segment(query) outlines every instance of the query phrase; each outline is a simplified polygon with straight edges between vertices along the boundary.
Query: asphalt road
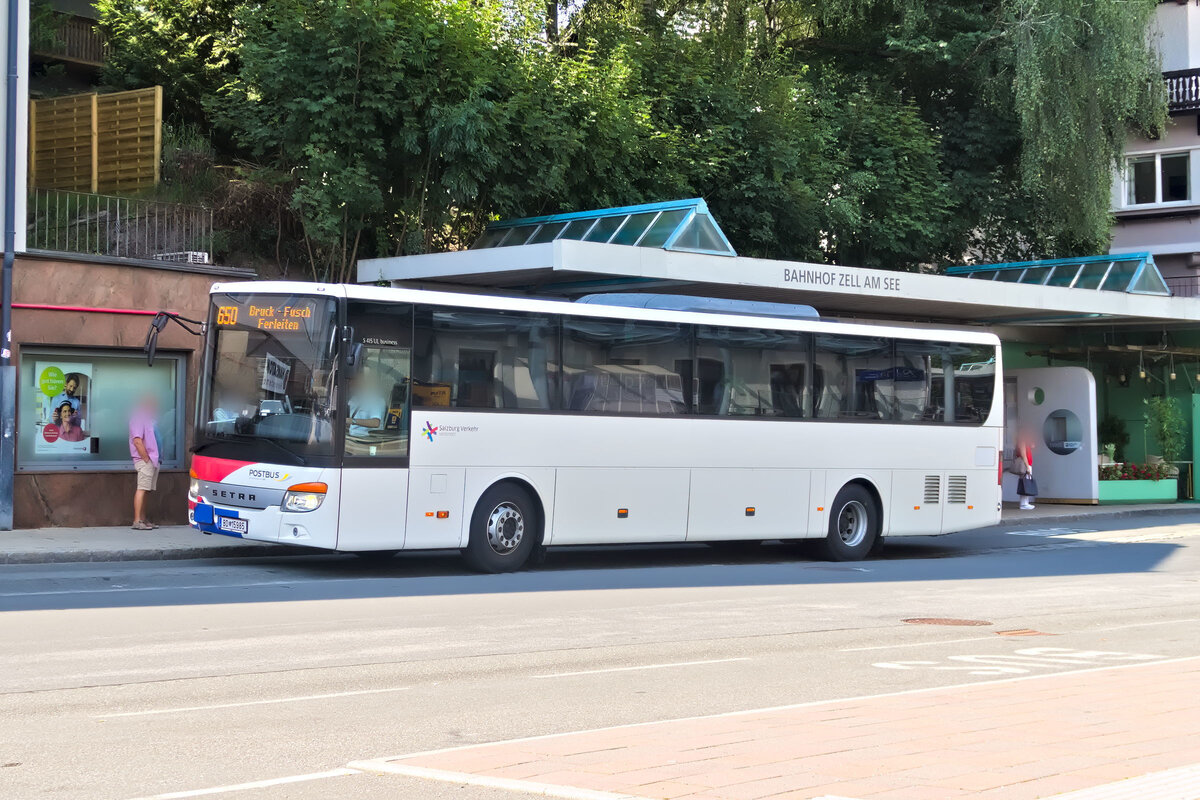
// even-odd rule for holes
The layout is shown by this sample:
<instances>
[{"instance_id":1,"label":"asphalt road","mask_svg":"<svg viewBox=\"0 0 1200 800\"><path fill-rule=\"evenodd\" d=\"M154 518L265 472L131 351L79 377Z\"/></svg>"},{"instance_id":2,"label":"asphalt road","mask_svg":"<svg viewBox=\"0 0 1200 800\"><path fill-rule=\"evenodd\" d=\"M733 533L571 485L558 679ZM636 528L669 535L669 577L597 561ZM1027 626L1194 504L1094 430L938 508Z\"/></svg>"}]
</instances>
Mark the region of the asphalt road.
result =
<instances>
[{"instance_id":1,"label":"asphalt road","mask_svg":"<svg viewBox=\"0 0 1200 800\"><path fill-rule=\"evenodd\" d=\"M0 567L0 797L117 800L165 795L252 798L513 798L511 792L363 773L335 774L294 783L269 783L279 778L329 773L351 762L480 742L1094 666L1112 653L1157 660L1200 655L1200 518L1200 514L998 529L927 539L896 540L879 559L855 564L817 563L797 548L780 545L726 552L700 546L555 551L539 569L501 577L468 574L451 553L401 557L380 566L341 556ZM227 794L178 794L261 781L268 784ZM952 626L903 622L915 618L944 618L989 624ZM1055 648L1040 660L1028 658L1029 648Z\"/></svg>"}]
</instances>

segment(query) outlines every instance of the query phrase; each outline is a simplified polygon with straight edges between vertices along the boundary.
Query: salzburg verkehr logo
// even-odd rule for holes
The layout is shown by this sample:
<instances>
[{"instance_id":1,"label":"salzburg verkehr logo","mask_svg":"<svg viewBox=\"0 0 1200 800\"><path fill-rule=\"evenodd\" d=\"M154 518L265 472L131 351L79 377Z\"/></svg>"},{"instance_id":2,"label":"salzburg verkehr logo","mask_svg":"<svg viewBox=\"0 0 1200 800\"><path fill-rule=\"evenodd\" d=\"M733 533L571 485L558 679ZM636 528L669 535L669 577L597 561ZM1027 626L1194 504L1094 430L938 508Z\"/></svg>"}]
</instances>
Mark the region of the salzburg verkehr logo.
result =
<instances>
[{"instance_id":1,"label":"salzburg verkehr logo","mask_svg":"<svg viewBox=\"0 0 1200 800\"><path fill-rule=\"evenodd\" d=\"M428 420L422 432L428 439L430 442L434 441L434 438L438 431L438 427L433 426Z\"/></svg>"}]
</instances>

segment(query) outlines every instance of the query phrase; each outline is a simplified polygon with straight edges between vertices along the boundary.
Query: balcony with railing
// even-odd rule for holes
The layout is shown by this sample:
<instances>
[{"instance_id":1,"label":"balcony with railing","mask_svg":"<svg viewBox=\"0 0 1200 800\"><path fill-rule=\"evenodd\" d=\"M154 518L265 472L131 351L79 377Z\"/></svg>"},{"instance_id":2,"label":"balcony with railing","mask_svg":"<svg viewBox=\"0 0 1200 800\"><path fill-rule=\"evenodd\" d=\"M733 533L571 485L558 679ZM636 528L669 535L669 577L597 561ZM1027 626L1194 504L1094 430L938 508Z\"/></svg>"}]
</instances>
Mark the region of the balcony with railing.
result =
<instances>
[{"instance_id":1,"label":"balcony with railing","mask_svg":"<svg viewBox=\"0 0 1200 800\"><path fill-rule=\"evenodd\" d=\"M1173 113L1200 110L1200 69L1194 68L1164 72L1168 101L1168 110Z\"/></svg>"},{"instance_id":2,"label":"balcony with railing","mask_svg":"<svg viewBox=\"0 0 1200 800\"><path fill-rule=\"evenodd\" d=\"M207 207L52 189L33 189L28 198L27 248L34 250L116 258L210 264L213 244L213 211Z\"/></svg>"},{"instance_id":3,"label":"balcony with railing","mask_svg":"<svg viewBox=\"0 0 1200 800\"><path fill-rule=\"evenodd\" d=\"M1179 277L1164 277L1164 281L1174 296L1185 297L1200 297L1200 276L1181 276Z\"/></svg>"},{"instance_id":4,"label":"balcony with railing","mask_svg":"<svg viewBox=\"0 0 1200 800\"><path fill-rule=\"evenodd\" d=\"M107 40L98 28L95 20L73 14L55 13L59 24L55 30L52 43L45 44L36 48L34 55L75 63L92 67L103 67L107 53Z\"/></svg>"}]
</instances>

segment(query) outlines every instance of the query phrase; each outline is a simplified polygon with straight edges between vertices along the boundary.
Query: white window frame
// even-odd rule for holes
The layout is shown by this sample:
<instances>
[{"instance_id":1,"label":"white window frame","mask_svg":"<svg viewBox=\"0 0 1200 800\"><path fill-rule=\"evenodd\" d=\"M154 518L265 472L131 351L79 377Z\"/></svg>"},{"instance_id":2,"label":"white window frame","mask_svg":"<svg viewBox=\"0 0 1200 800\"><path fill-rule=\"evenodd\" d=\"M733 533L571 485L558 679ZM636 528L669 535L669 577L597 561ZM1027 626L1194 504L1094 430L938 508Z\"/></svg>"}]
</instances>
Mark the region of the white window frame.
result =
<instances>
[{"instance_id":1,"label":"white window frame","mask_svg":"<svg viewBox=\"0 0 1200 800\"><path fill-rule=\"evenodd\" d=\"M1197 184L1197 163L1200 150L1186 148L1169 150L1130 152L1125 153L1121 163L1119 209L1145 209L1178 207L1194 205L1195 191ZM1188 199L1175 201L1163 201L1162 170L1162 157L1180 156L1185 154L1188 158ZM1154 201L1145 203L1134 203L1129 201L1131 185L1130 168L1131 161L1149 158L1154 157Z\"/></svg>"}]
</instances>

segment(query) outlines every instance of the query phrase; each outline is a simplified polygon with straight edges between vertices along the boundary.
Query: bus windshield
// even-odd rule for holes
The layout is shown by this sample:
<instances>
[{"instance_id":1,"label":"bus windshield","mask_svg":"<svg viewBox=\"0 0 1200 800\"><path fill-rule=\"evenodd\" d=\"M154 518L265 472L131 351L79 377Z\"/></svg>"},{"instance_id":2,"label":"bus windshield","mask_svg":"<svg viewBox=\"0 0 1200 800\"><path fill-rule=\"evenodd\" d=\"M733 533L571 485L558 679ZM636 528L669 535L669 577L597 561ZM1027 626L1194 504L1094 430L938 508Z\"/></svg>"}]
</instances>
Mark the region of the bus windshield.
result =
<instances>
[{"instance_id":1,"label":"bus windshield","mask_svg":"<svg viewBox=\"0 0 1200 800\"><path fill-rule=\"evenodd\" d=\"M336 303L333 299L303 295L214 294L210 320L210 372L201 402L198 445L226 442L239 444L237 456L245 460L306 463L310 457L332 457L336 406L335 375L337 326Z\"/></svg>"}]
</instances>

